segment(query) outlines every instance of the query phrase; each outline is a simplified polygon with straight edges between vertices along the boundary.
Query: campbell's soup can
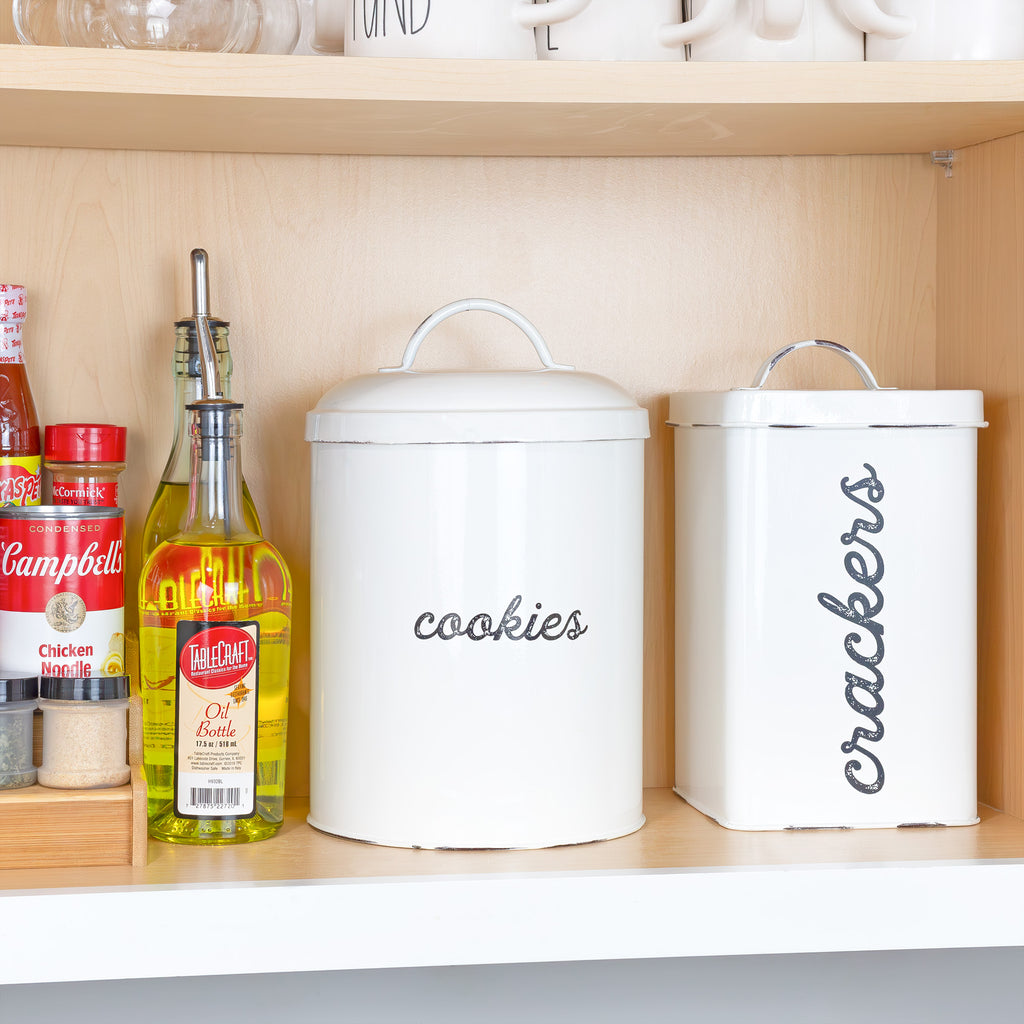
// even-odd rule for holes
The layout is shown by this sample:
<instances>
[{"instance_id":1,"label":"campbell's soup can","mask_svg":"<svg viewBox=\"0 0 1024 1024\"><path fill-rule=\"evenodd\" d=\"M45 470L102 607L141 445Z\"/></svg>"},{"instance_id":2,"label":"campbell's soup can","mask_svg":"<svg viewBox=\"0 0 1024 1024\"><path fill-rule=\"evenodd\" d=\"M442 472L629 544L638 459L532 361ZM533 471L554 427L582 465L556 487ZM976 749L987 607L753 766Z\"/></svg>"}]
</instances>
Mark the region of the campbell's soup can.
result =
<instances>
[{"instance_id":1,"label":"campbell's soup can","mask_svg":"<svg viewBox=\"0 0 1024 1024\"><path fill-rule=\"evenodd\" d=\"M124 674L124 510L106 507L36 506L0 508L0 669L32 675L82 677Z\"/></svg>"}]
</instances>

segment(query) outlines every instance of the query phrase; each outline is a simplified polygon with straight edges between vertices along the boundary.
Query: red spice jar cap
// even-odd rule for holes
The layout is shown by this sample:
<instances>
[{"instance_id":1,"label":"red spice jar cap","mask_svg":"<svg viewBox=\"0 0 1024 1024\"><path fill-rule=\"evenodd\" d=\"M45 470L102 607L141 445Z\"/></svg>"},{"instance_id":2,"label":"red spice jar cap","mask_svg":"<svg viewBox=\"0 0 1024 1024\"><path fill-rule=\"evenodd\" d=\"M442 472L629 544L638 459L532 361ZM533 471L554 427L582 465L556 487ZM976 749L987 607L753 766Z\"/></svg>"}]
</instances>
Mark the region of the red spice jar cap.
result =
<instances>
[{"instance_id":1,"label":"red spice jar cap","mask_svg":"<svg viewBox=\"0 0 1024 1024\"><path fill-rule=\"evenodd\" d=\"M54 462L124 462L126 453L126 427L109 424L89 424L74 423L45 426L44 451L46 460Z\"/></svg>"}]
</instances>

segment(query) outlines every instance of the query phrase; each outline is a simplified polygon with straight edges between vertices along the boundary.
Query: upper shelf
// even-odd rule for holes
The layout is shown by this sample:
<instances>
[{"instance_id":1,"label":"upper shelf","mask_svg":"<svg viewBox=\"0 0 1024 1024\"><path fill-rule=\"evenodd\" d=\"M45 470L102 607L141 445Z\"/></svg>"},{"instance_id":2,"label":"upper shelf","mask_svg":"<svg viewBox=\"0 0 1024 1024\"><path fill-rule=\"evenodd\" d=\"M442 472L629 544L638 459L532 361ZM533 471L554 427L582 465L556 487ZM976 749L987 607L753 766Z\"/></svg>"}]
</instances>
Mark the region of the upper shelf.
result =
<instances>
[{"instance_id":1,"label":"upper shelf","mask_svg":"<svg viewBox=\"0 0 1024 1024\"><path fill-rule=\"evenodd\" d=\"M0 45L0 114L5 145L188 151L425 155L549 155L618 156L898 153L953 149L1024 131L1024 62L762 64L467 61L166 53Z\"/></svg>"}]
</instances>

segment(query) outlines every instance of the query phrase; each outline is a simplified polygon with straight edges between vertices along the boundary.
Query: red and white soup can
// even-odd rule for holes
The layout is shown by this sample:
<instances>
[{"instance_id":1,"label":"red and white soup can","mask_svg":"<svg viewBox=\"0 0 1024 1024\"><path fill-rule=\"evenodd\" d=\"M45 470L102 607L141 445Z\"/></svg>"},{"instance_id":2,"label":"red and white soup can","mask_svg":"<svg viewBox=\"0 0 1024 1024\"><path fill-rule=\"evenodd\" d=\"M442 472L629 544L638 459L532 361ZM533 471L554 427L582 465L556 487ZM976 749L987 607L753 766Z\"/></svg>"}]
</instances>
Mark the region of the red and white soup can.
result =
<instances>
[{"instance_id":1,"label":"red and white soup can","mask_svg":"<svg viewBox=\"0 0 1024 1024\"><path fill-rule=\"evenodd\" d=\"M0 508L0 669L32 675L82 677L124 674L124 510L105 507L36 506Z\"/></svg>"}]
</instances>

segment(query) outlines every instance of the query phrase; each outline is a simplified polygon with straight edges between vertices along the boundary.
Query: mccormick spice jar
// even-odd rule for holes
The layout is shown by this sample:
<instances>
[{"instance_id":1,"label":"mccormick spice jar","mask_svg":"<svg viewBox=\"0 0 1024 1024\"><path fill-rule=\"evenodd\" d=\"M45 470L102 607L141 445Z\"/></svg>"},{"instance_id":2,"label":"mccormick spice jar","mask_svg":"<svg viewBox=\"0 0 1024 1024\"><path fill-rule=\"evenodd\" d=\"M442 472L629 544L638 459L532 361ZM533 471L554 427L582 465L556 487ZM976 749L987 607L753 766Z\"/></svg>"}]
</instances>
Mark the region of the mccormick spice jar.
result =
<instances>
[{"instance_id":1,"label":"mccormick spice jar","mask_svg":"<svg viewBox=\"0 0 1024 1024\"><path fill-rule=\"evenodd\" d=\"M63 506L0 508L0 656L6 669L43 676L83 677L120 674L124 672L124 596L123 563L124 523L122 509Z\"/></svg>"},{"instance_id":2,"label":"mccormick spice jar","mask_svg":"<svg viewBox=\"0 0 1024 1024\"><path fill-rule=\"evenodd\" d=\"M670 397L670 425L675 428L676 600L675 792L719 823L740 830L976 823L976 471L978 427L983 427L982 393L970 390L927 391L880 388L866 365L848 349L831 342L797 342L769 356L751 387L716 393L679 392ZM809 346L833 351L855 364L866 387L846 390L782 390L763 387L773 367L790 352Z\"/></svg>"},{"instance_id":3,"label":"mccormick spice jar","mask_svg":"<svg viewBox=\"0 0 1024 1024\"><path fill-rule=\"evenodd\" d=\"M311 824L330 833L391 845L433 847L541 847L613 838L642 826L643 441L649 434L647 413L622 388L604 378L554 363L536 328L512 308L487 300L463 300L437 311L412 335L400 368L348 380L327 393L307 418L306 436L312 443L312 605ZM501 314L521 328L533 344L544 368L515 372L417 372L411 369L418 347L432 327L457 312L479 309Z\"/></svg>"},{"instance_id":4,"label":"mccormick spice jar","mask_svg":"<svg viewBox=\"0 0 1024 1024\"><path fill-rule=\"evenodd\" d=\"M82 424L70 423L46 426L44 437L44 465L51 475L52 504L59 505L118 507L119 503L118 476L125 468L126 428L109 424Z\"/></svg>"},{"instance_id":5,"label":"mccormick spice jar","mask_svg":"<svg viewBox=\"0 0 1024 1024\"><path fill-rule=\"evenodd\" d=\"M65 789L90 789L120 786L130 781L130 768L127 762L127 713L129 689L127 676L115 676L80 678L44 677L40 679L39 706L43 714L43 744L42 763L38 771L38 781L42 786Z\"/></svg>"},{"instance_id":6,"label":"mccormick spice jar","mask_svg":"<svg viewBox=\"0 0 1024 1024\"><path fill-rule=\"evenodd\" d=\"M33 714L35 710L38 687L37 676L0 678L0 790L14 789L30 786L36 781L36 770L33 764Z\"/></svg>"}]
</instances>

